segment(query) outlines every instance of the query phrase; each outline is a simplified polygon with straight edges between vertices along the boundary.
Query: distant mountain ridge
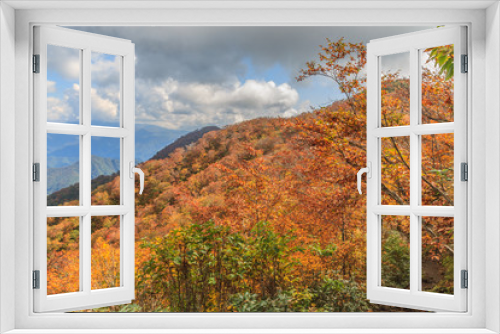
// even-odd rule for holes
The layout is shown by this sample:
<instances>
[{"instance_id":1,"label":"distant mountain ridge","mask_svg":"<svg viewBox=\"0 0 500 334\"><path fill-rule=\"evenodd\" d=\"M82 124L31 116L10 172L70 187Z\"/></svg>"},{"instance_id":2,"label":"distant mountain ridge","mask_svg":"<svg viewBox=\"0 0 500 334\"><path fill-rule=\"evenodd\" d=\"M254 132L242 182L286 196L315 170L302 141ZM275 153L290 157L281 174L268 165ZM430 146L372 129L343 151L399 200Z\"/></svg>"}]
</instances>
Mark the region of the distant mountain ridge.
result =
<instances>
[{"instance_id":1,"label":"distant mountain ridge","mask_svg":"<svg viewBox=\"0 0 500 334\"><path fill-rule=\"evenodd\" d=\"M156 153L150 160L160 160L166 158L178 148L183 148L191 144L196 142L200 139L207 133L213 131L217 131L221 129L216 126L207 126L196 130L189 133L179 138Z\"/></svg>"},{"instance_id":2,"label":"distant mountain ridge","mask_svg":"<svg viewBox=\"0 0 500 334\"><path fill-rule=\"evenodd\" d=\"M157 151L179 139L181 136L186 135L190 131L182 130L174 130L152 125L136 124L135 139L136 146L135 151L135 157L137 163L149 160Z\"/></svg>"},{"instance_id":3,"label":"distant mountain ridge","mask_svg":"<svg viewBox=\"0 0 500 334\"><path fill-rule=\"evenodd\" d=\"M147 161L157 152L180 137L188 133L188 131L167 129L159 126L143 124L136 124L135 134L136 154L136 163ZM80 152L79 143L77 136L73 136L54 134L47 134L47 162L48 168L55 168L68 166L78 161ZM97 156L114 159L120 159L120 149L114 141L104 137L92 137L92 155Z\"/></svg>"},{"instance_id":4,"label":"distant mountain ridge","mask_svg":"<svg viewBox=\"0 0 500 334\"><path fill-rule=\"evenodd\" d=\"M65 202L73 200L77 200L79 197L79 183L77 182L65 188L59 190L47 196L47 206L57 206ZM118 175L118 171L114 173L109 175L101 175L91 180L91 189L92 191L99 186L107 183L112 181Z\"/></svg>"},{"instance_id":5,"label":"distant mountain ridge","mask_svg":"<svg viewBox=\"0 0 500 334\"><path fill-rule=\"evenodd\" d=\"M59 172L64 179L64 174L61 170L66 169L68 174L67 179L72 178L73 182L66 181L64 187L60 187L56 190L49 191L47 200L48 206L56 206L68 201L75 200L79 198L78 162L72 165L60 168L54 168L53 174L57 175ZM178 148L183 148L191 144L195 143L204 136L208 132L221 130L216 126L208 126L203 128L198 129L180 137L172 143L166 146L155 154L150 160L160 160L166 158ZM115 171L101 169L108 172L102 174L92 175L91 188L93 190L99 186L107 183L113 180L117 175L119 164ZM98 161L102 163L98 166L105 166L104 161ZM92 170L100 170L99 167L94 168L93 166ZM136 153L138 150L136 147Z\"/></svg>"},{"instance_id":6,"label":"distant mountain ridge","mask_svg":"<svg viewBox=\"0 0 500 334\"><path fill-rule=\"evenodd\" d=\"M49 195L59 190L79 182L79 161L67 166L54 168L48 168L47 173L47 194ZM93 155L91 160L91 177L93 179L101 175L111 175L118 171L120 164L119 160L96 156Z\"/></svg>"}]
</instances>

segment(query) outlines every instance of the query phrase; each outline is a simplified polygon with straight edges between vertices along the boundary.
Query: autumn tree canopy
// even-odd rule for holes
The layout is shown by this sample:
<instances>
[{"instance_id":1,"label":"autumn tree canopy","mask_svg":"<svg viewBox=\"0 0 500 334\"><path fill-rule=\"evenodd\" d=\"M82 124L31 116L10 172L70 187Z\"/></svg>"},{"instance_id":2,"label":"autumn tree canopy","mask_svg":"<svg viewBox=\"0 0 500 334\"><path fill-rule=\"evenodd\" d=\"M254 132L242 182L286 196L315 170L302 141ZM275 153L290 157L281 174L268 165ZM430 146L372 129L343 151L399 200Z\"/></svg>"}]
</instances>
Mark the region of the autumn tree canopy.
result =
<instances>
[{"instance_id":1,"label":"autumn tree canopy","mask_svg":"<svg viewBox=\"0 0 500 334\"><path fill-rule=\"evenodd\" d=\"M366 262L366 200L356 192L356 171L366 165L366 90L363 72L366 62L366 46L340 40L321 46L318 60L307 63L296 80L311 80L317 75L329 77L336 82L345 99L292 118L259 118L235 124L207 133L193 145L176 150L165 158L145 162L139 167L146 173L145 194L136 197L136 297L131 305L106 308L100 311L174 312L357 311L395 310L371 304L365 298ZM49 294L70 292L78 281L78 224L70 218L56 218L48 222L48 258ZM453 205L453 135L423 137L422 201L431 205ZM423 245L425 274L423 286L430 291L452 292L453 222L445 218L433 218L424 221ZM409 203L409 140L402 138L384 138L382 145L382 201L390 206ZM440 53L430 52L429 59L443 66L425 69L422 80L423 121L429 123L453 120L453 79ZM409 220L384 216L383 253L383 281L386 286L407 287L409 267ZM105 216L92 221L93 282L100 286L115 286L120 279L115 264L119 255L119 225ZM409 80L396 73L385 73L382 77L382 117L384 126L394 126L406 122L409 116ZM92 194L93 204L106 203L119 197L119 176L111 181L97 187Z\"/></svg>"}]
</instances>

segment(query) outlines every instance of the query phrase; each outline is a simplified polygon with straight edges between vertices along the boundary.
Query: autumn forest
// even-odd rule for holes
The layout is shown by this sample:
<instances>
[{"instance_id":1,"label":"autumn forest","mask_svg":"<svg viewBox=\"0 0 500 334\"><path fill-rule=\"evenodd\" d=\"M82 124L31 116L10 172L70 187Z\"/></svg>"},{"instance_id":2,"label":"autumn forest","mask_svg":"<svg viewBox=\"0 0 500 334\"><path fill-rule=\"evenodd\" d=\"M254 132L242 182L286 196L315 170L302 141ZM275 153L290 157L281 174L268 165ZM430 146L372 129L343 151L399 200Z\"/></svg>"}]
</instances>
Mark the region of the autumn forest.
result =
<instances>
[{"instance_id":1,"label":"autumn forest","mask_svg":"<svg viewBox=\"0 0 500 334\"><path fill-rule=\"evenodd\" d=\"M167 155L150 159L138 165L146 175L144 195L136 195L135 246L136 299L130 304L91 310L95 312L353 312L406 311L398 308L371 304L366 298L366 196L357 193L356 172L366 165L366 45L340 40L328 40L320 47L318 59L305 65L296 80L315 80L316 75L334 80L345 97L326 106L288 118L264 117L243 121L204 133L200 138L174 150ZM48 294L72 292L79 290L79 218L48 218ZM453 294L453 218L429 217L422 221L423 290ZM453 57L453 45L425 50L427 65L422 68L422 123L453 122ZM453 206L453 134L422 135L422 205ZM92 217L92 289L120 286L120 225L118 216ZM390 287L409 288L409 220L402 216L384 216L382 223L382 285ZM382 205L409 205L409 137L393 137L381 139L382 181ZM409 125L409 79L402 72L387 72L381 74L381 126ZM114 174L93 185L92 204L120 204L119 175ZM76 205L65 188L51 195L59 205Z\"/></svg>"}]
</instances>

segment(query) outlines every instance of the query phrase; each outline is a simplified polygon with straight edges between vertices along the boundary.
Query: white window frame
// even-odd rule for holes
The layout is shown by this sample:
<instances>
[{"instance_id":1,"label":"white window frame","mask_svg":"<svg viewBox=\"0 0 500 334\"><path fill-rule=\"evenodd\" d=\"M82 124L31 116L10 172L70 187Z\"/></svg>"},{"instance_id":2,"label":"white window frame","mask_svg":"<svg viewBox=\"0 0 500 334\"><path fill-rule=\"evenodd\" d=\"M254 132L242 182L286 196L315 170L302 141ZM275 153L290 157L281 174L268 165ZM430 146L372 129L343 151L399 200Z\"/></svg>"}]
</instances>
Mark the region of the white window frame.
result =
<instances>
[{"instance_id":1,"label":"white window frame","mask_svg":"<svg viewBox=\"0 0 500 334\"><path fill-rule=\"evenodd\" d=\"M425 310L443 310L463 312L467 309L467 290L461 287L461 270L467 270L467 182L461 181L460 174L461 163L467 163L467 135L466 126L467 104L467 73L461 73L461 55L467 55L466 29L463 25L430 29L371 41L367 46L367 159L370 176L367 181L367 298L374 303L415 308ZM455 58L454 69L454 118L452 122L432 124L422 124L421 89L421 50L438 46L453 45ZM422 216L437 217L453 217L454 253L454 294L433 293L422 291L422 252L421 243L422 237L421 222ZM430 206L421 204L422 189L421 172L422 147L420 135L432 135L441 133L454 134L454 202L454 206ZM407 52L409 60L410 100L409 115L411 124L404 126L382 126L381 117L381 60L383 56ZM381 286L382 262L381 255L382 217L391 215L396 216L408 216L410 221L409 238L410 267L409 274L410 285L408 290ZM409 159L410 163L410 201L408 205L381 205L382 163L382 138L392 138L405 135L410 141Z\"/></svg>"},{"instance_id":2,"label":"white window frame","mask_svg":"<svg viewBox=\"0 0 500 334\"><path fill-rule=\"evenodd\" d=\"M39 312L78 310L111 305L129 304L134 299L135 279L135 260L134 255L135 233L135 208L134 175L132 170L135 164L135 74L135 61L134 44L127 40L103 36L64 28L41 25L34 27L34 53L39 55L39 73L33 74L34 92L34 162L39 163L40 181L33 183L34 217L34 269L39 271L39 288L34 291L34 311ZM47 88L48 58L47 45L53 45L72 48L80 53L80 124L75 124L47 122ZM47 295L47 217L79 217L79 291L52 295ZM80 162L79 175L80 185L79 206L47 206L47 134L61 134L78 136L80 143ZM120 286L93 290L91 279L91 233L91 219L96 216L119 216L120 250L119 262L120 270ZM91 59L93 51L119 57L120 102L119 127L96 126L92 125L91 98ZM91 139L96 137L115 138L119 140L120 168L120 205L91 205Z\"/></svg>"},{"instance_id":3,"label":"white window frame","mask_svg":"<svg viewBox=\"0 0 500 334\"><path fill-rule=\"evenodd\" d=\"M165 333L210 331L228 333L243 332L282 333L339 333L350 328L349 333L416 333L410 328L419 328L421 333L500 333L500 227L500 174L498 168L500 161L499 109L500 103L500 15L497 2L422 2L400 1L391 3L382 1L360 2L282 1L229 3L211 2L181 4L175 1L161 3L145 1L141 4L132 2L132 7L163 6L163 9L125 9L103 10L102 7L121 6L111 1L79 1L74 4L44 1L30 2L7 1L0 5L0 28L0 41L1 45L0 66L2 73L0 80L0 183L0 270L0 311L1 331L16 329L11 333L58 333L76 333L76 329L88 329L85 333L142 332L136 328L163 329ZM32 40L32 27L36 24L73 25L261 25L411 25L464 24L468 26L470 46L469 107L468 124L470 161L470 180L468 192L469 248L469 307L467 313L398 314L128 314L34 314L31 281L32 260L30 254L32 242L32 184L30 180L32 149L32 78L29 72ZM11 200L12 191L3 185L15 186L15 199ZM57 10L57 6L77 6L79 10L69 8ZM33 8L14 12L10 5L19 8ZM190 331L174 330L180 328L194 329ZM8 173L15 171L15 179ZM14 203L15 212L9 208ZM15 43L12 33L15 29Z\"/></svg>"}]
</instances>

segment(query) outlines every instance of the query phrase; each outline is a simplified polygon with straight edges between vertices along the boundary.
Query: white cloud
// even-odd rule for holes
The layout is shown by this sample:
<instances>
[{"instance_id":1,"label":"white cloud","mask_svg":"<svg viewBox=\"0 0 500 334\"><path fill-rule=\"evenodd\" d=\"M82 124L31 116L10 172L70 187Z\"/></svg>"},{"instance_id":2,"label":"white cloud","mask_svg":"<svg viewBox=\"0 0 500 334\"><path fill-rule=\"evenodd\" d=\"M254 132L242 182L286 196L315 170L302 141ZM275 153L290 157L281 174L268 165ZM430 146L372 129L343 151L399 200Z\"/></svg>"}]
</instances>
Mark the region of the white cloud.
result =
<instances>
[{"instance_id":1,"label":"white cloud","mask_svg":"<svg viewBox=\"0 0 500 334\"><path fill-rule=\"evenodd\" d=\"M103 53L92 52L91 59L91 97L92 123L100 125L112 124L116 124L119 119L120 87L120 70L121 64L120 57L111 55L101 54Z\"/></svg>"},{"instance_id":2,"label":"white cloud","mask_svg":"<svg viewBox=\"0 0 500 334\"><path fill-rule=\"evenodd\" d=\"M48 68L51 74L56 81L47 80L47 89L48 93L55 93L57 86L64 86L69 84L73 84L72 89L67 89L62 92L62 96L51 96L48 99L48 116L51 121L67 121L78 116L79 99L80 55L80 51L76 49L50 46L48 49ZM100 53L92 52L91 77L91 99L92 119L104 123L116 121L119 117L120 83L120 57L105 55Z\"/></svg>"},{"instance_id":3,"label":"white cloud","mask_svg":"<svg viewBox=\"0 0 500 334\"><path fill-rule=\"evenodd\" d=\"M256 72L265 71L279 63L292 81L298 70L304 67L306 62L317 58L320 45L325 45L327 37L334 41L344 36L346 41L355 43L390 36L432 28L424 26L413 27L409 26L376 27L359 26L271 27L267 26L257 27L208 27L204 26L194 27L180 26L162 27L120 27L116 26L100 27L72 27L70 28L132 40L136 46L137 61L136 74L140 79L161 81L170 76L177 80L195 82L224 82L236 76L244 77L248 70L247 66L243 59L251 59Z\"/></svg>"},{"instance_id":4,"label":"white cloud","mask_svg":"<svg viewBox=\"0 0 500 334\"><path fill-rule=\"evenodd\" d=\"M47 119L50 121L64 121L68 118L68 114L73 114L73 112L66 101L60 99L55 97L47 97Z\"/></svg>"},{"instance_id":5,"label":"white cloud","mask_svg":"<svg viewBox=\"0 0 500 334\"><path fill-rule=\"evenodd\" d=\"M295 108L291 108L287 110L283 113L283 117L293 117L305 112L309 112L311 109L311 102L308 100L306 100L301 103L300 104L297 109Z\"/></svg>"},{"instance_id":6,"label":"white cloud","mask_svg":"<svg viewBox=\"0 0 500 334\"><path fill-rule=\"evenodd\" d=\"M113 86L119 89L120 83L120 57L116 56L101 54L103 53L92 52L91 59L91 73L92 87L106 87Z\"/></svg>"},{"instance_id":7,"label":"white cloud","mask_svg":"<svg viewBox=\"0 0 500 334\"><path fill-rule=\"evenodd\" d=\"M288 117L296 115L304 110L303 106L296 106L299 100L299 93L288 84L277 85L272 81L264 81L248 80L244 82L235 81L227 85L192 82L185 83L170 78L157 85L140 79L136 81L137 94L136 119L139 122L159 124L169 128L182 129L190 129L206 125L217 125L221 126L259 117Z\"/></svg>"},{"instance_id":8,"label":"white cloud","mask_svg":"<svg viewBox=\"0 0 500 334\"><path fill-rule=\"evenodd\" d=\"M62 76L63 79L68 80L74 81L78 82L80 75L80 50L76 49L69 48L49 45L47 49L47 64L49 73L56 73Z\"/></svg>"},{"instance_id":9,"label":"white cloud","mask_svg":"<svg viewBox=\"0 0 500 334\"><path fill-rule=\"evenodd\" d=\"M79 116L79 109L80 87L76 83L70 88L65 90L62 96L47 96L47 117L49 121L60 122L75 121ZM91 106L93 123L99 120L101 124L116 121L119 119L119 92L109 91L102 89L99 91L93 88L91 90Z\"/></svg>"},{"instance_id":10,"label":"white cloud","mask_svg":"<svg viewBox=\"0 0 500 334\"><path fill-rule=\"evenodd\" d=\"M244 82L235 81L227 85L188 82L181 82L170 78L157 85L152 82L136 79L136 119L138 123L146 123L158 125L173 129L192 129L207 125L215 125L222 126L259 117L291 117L307 110L309 102L304 102L299 105L299 93L286 83L277 85L272 81L264 81L248 80ZM119 119L119 91L113 86L91 88L91 106L93 122L110 123ZM48 120L58 122L63 122L78 119L80 86L74 83L71 89L66 89L61 97L48 96ZM49 82L49 89L53 89L57 83Z\"/></svg>"},{"instance_id":11,"label":"white cloud","mask_svg":"<svg viewBox=\"0 0 500 334\"><path fill-rule=\"evenodd\" d=\"M55 93L57 90L56 86L56 82L54 81L52 81L48 80L47 83L47 93Z\"/></svg>"},{"instance_id":12,"label":"white cloud","mask_svg":"<svg viewBox=\"0 0 500 334\"><path fill-rule=\"evenodd\" d=\"M51 96L47 96L47 120L54 122L73 122L79 119L79 85L75 84L70 88L65 90L62 98Z\"/></svg>"},{"instance_id":13,"label":"white cloud","mask_svg":"<svg viewBox=\"0 0 500 334\"><path fill-rule=\"evenodd\" d=\"M102 96L95 88L91 88L91 101L92 119L98 119L96 120L107 122L117 120L119 117L118 101L119 101L117 94L112 93L104 91Z\"/></svg>"}]
</instances>

